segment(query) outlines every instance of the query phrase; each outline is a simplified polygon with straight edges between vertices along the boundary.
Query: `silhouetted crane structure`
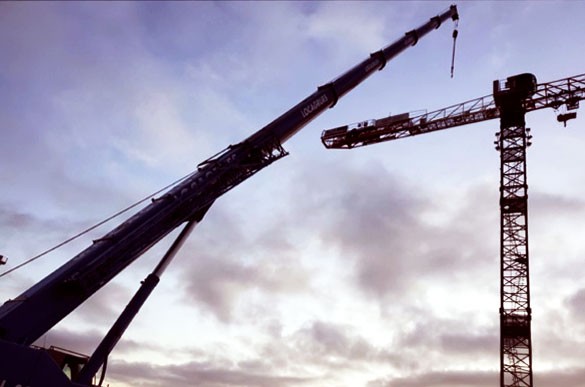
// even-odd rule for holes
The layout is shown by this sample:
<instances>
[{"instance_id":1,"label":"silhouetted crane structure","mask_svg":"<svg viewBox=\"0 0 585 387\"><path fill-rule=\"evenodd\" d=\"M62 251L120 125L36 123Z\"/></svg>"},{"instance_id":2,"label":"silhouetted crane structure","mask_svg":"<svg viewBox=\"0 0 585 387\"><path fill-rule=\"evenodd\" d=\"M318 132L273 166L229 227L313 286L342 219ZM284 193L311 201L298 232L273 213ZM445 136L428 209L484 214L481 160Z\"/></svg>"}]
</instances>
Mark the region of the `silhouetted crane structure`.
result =
<instances>
[{"instance_id":1,"label":"silhouetted crane structure","mask_svg":"<svg viewBox=\"0 0 585 387\"><path fill-rule=\"evenodd\" d=\"M459 18L456 5L452 5L445 11L427 21L387 46L375 52L330 82L320 86L314 92L268 124L239 143L231 145L198 165L197 170L179 181L141 210L126 220L16 298L9 300L0 306L0 387L75 387L102 386L108 356L159 282L163 273L196 225L201 222L209 209L217 199L264 168L288 154L282 145L305 126L378 70L449 19L456 22ZM179 227L184 227L155 268L146 278L90 357L55 347L41 348L33 344L159 241ZM102 371L96 386L97 376L100 367ZM23 265L2 273L0 277ZM0 255L0 265L6 262ZM31 262L43 253L26 262Z\"/></svg>"},{"instance_id":2,"label":"silhouetted crane structure","mask_svg":"<svg viewBox=\"0 0 585 387\"><path fill-rule=\"evenodd\" d=\"M575 76L547 83L537 84L535 75L526 73L509 77L502 81L494 81L492 94L438 110L433 112L413 115L406 113L344 126L323 131L321 138L326 148L353 148L412 136L493 119L500 117L500 131L496 133L495 145L500 154L500 252L501 256L500 305L500 386L529 387L533 386L532 363L531 320L528 239L527 183L526 176L526 148L531 145L530 129L525 127L525 113L545 108L554 108L558 113L557 120L566 124L568 120L576 118L579 101L585 99L585 74Z\"/></svg>"}]
</instances>

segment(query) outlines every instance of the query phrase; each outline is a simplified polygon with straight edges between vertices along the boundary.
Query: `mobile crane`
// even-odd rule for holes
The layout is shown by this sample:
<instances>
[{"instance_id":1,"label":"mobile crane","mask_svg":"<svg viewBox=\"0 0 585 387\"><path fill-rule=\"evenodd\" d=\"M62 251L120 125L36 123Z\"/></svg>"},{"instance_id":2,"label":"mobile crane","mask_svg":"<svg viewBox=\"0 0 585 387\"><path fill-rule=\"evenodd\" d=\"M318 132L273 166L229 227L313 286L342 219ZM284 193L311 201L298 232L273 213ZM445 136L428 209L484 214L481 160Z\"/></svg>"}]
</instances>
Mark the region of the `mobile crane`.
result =
<instances>
[{"instance_id":1,"label":"mobile crane","mask_svg":"<svg viewBox=\"0 0 585 387\"><path fill-rule=\"evenodd\" d=\"M500 386L529 387L533 385L532 368L531 313L529 283L528 224L526 168L526 148L531 145L530 129L525 127L525 113L545 108L565 111L558 114L557 119L565 125L568 120L576 118L579 101L585 99L585 74L546 83L538 84L534 75L526 73L509 77L502 81L494 81L492 94L428 113L416 114L405 113L322 131L321 139L326 148L346 149L403 138L482 121L500 118L500 131L496 133L496 148L500 153L500 273Z\"/></svg>"},{"instance_id":2,"label":"mobile crane","mask_svg":"<svg viewBox=\"0 0 585 387\"><path fill-rule=\"evenodd\" d=\"M3 304L0 309L0 387L58 387L91 386L100 367L104 370L107 357L160 279L161 275L194 227L201 221L212 204L223 194L264 168L288 154L281 145L325 110L334 106L338 100L376 71L434 29L438 29L445 20L459 18L456 6L452 5L449 9L434 17L388 46L376 52L331 82L321 86L316 91L266 126L236 145L232 145L198 165L194 173L104 236L21 295ZM141 286L90 358L66 350L36 348L31 345L130 264L170 232L184 224L184 228L151 274L143 281ZM103 374L98 385L103 383Z\"/></svg>"}]
</instances>

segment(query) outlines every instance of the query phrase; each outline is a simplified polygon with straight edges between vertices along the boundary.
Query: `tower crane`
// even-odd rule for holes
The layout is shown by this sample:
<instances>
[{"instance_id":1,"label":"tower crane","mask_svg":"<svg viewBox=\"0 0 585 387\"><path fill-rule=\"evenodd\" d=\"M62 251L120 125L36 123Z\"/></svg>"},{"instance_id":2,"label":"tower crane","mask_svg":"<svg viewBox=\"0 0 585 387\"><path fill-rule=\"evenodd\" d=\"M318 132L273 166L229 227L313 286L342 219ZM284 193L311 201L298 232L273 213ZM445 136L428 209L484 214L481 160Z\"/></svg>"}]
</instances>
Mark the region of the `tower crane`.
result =
<instances>
[{"instance_id":1,"label":"tower crane","mask_svg":"<svg viewBox=\"0 0 585 387\"><path fill-rule=\"evenodd\" d=\"M454 105L428 113L416 114L404 113L383 118L364 121L323 131L321 139L326 148L348 149L422 134L493 119L500 118L500 131L496 133L495 145L500 154L500 334L500 386L529 387L533 386L532 365L531 314L529 280L528 223L526 166L526 148L531 145L530 129L525 125L525 113L546 108L552 108L559 112L557 119L565 124L569 119L574 119L581 100L585 99L585 73L551 82L538 84L533 74L524 73L493 82L493 94Z\"/></svg>"},{"instance_id":2,"label":"tower crane","mask_svg":"<svg viewBox=\"0 0 585 387\"><path fill-rule=\"evenodd\" d=\"M107 358L121 336L159 281L162 274L191 231L203 218L212 204L222 195L272 163L287 155L282 144L325 110L334 106L338 100L391 60L449 19L458 20L457 8L454 4L449 9L432 18L386 47L374 53L334 80L324 85L267 125L236 145L232 145L198 165L197 170L167 192L101 238L19 296L4 303L0 308L0 387L56 387L93 386L96 373L102 368L101 386ZM183 230L151 274L147 276L136 293L90 358L68 351L39 348L31 345L155 244L175 229L182 226Z\"/></svg>"}]
</instances>

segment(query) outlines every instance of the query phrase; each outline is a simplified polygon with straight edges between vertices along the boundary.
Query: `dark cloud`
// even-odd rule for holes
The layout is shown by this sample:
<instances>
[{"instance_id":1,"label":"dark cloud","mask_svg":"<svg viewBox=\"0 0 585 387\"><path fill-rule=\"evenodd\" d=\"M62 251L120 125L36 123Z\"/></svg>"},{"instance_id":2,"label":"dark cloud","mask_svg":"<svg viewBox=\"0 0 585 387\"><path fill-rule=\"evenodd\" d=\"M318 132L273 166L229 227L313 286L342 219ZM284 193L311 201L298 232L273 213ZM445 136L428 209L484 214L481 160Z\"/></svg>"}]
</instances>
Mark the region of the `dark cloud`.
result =
<instances>
[{"instance_id":1,"label":"dark cloud","mask_svg":"<svg viewBox=\"0 0 585 387\"><path fill-rule=\"evenodd\" d=\"M306 341L300 345L308 344L312 347L307 348L307 353L319 353L320 355L329 354L345 354L345 351L350 350L350 343L346 333L342 327L322 322L314 322L310 327L298 332L302 342L304 338Z\"/></svg>"},{"instance_id":2,"label":"dark cloud","mask_svg":"<svg viewBox=\"0 0 585 387\"><path fill-rule=\"evenodd\" d=\"M395 378L389 378L385 380L375 380L368 383L368 387L465 387L469 386L480 387L485 387L497 385L499 378L499 373L495 371L480 371L455 370L451 371L432 371L415 375ZM533 376L535 385L572 387L581 387L585 378L585 368L579 367L546 371L535 371Z\"/></svg>"},{"instance_id":3,"label":"dark cloud","mask_svg":"<svg viewBox=\"0 0 585 387\"><path fill-rule=\"evenodd\" d=\"M205 308L225 323L235 323L234 312L254 289L273 304L280 300L270 297L280 293L289 298L311 289L311 279L319 278L319 273L307 273L296 256L294 240L302 241L310 235L319 237L322 246L339 254L338 264L353 268L353 283L342 285L363 290L367 296L367 302L386 303L390 294L393 300L402 299L407 303L409 288L421 285L431 288L437 281L473 283L480 289L484 266L496 263L497 249L497 200L491 205L486 203L486 189L483 185L466 188L451 211L441 211L436 208L442 204L426 196L420 188L405 183L379 166L365 168L343 167L337 165L338 170L325 175L303 166L295 170L300 179L294 179L292 188L285 194L294 197L294 206L279 210L263 221L261 230L248 230L236 210L231 217L228 204L214 209L219 216L207 219L213 232L205 232L197 237L198 253L193 250L193 267L183 273L188 299ZM311 323L290 337L274 336L282 345L265 345L261 351L273 366L283 367L295 364L302 369L307 361L327 367L342 366L347 368L362 367L366 362L390 364L398 369L425 369L414 354L421 351L441 354L445 361L456 365L470 353L482 358L496 357L498 339L495 329L475 326L471 322L469 329L462 329L462 320L444 321L427 316L415 330L388 348L379 348L358 335L350 327L322 321ZM476 229L485 229L490 222L495 223L493 236L485 237L476 233ZM427 213L439 212L442 216L436 224L426 219ZM282 264L282 255L291 257L286 266ZM293 275L293 283L288 287L285 280ZM398 348L406 348L405 352L397 354ZM300 277L294 281L295 270Z\"/></svg>"},{"instance_id":4,"label":"dark cloud","mask_svg":"<svg viewBox=\"0 0 585 387\"><path fill-rule=\"evenodd\" d=\"M186 269L180 269L180 278L183 285L182 292L188 305L198 308L202 307L224 323L231 322L238 306L252 302L251 308L265 309L266 313L275 313L269 309L281 297L301 295L310 290L313 276L299 259L303 246L294 243L294 229L301 227L301 223L288 222L281 224L280 209L272 211L273 201L265 204L269 208L266 213L259 212L249 204L250 198L244 198L246 190L257 191L258 187L247 182L244 186L240 187L227 195L231 200L224 196L214 205L187 245L183 248L184 260L189 262L190 266Z\"/></svg>"},{"instance_id":5,"label":"dark cloud","mask_svg":"<svg viewBox=\"0 0 585 387\"><path fill-rule=\"evenodd\" d=\"M238 253L227 250L221 250L215 255L198 254L194 259L195 265L184 273L182 277L185 283L185 294L190 305L194 300L198 306L203 306L210 311L220 320L224 322L231 321L236 303L242 300L252 292L258 291L267 297L273 297L281 293L287 294L306 291L308 284L308 277L301 267L283 262L262 260L258 261L252 260L248 263L239 258L251 252L245 251Z\"/></svg>"},{"instance_id":6,"label":"dark cloud","mask_svg":"<svg viewBox=\"0 0 585 387\"><path fill-rule=\"evenodd\" d=\"M539 191L535 192L530 194L530 206L541 216L555 217L564 216L575 216L579 213L585 211L585 202L583 199L560 194L555 194Z\"/></svg>"},{"instance_id":7,"label":"dark cloud","mask_svg":"<svg viewBox=\"0 0 585 387\"><path fill-rule=\"evenodd\" d=\"M358 263L356 277L360 286L377 296L382 296L390 291L397 291L405 286L401 274L404 270L404 263L409 260L412 237L420 234L416 214L421 209L424 201L416 191L410 191L394 177L390 175L379 166L357 170L338 170L328 176L318 176L315 172L305 171L307 175L295 193L299 197L305 198L304 207L299 212L313 218L318 225L316 228L326 244L336 247L342 257L354 260ZM336 189L323 190L317 198L309 194L314 190L313 183L320 185L328 185Z\"/></svg>"},{"instance_id":8,"label":"dark cloud","mask_svg":"<svg viewBox=\"0 0 585 387\"><path fill-rule=\"evenodd\" d=\"M390 378L386 380L376 380L368 383L367 387L466 387L470 386L479 387L495 386L498 382L499 374L494 371L456 371L433 371L416 375L396 378Z\"/></svg>"},{"instance_id":9,"label":"dark cloud","mask_svg":"<svg viewBox=\"0 0 585 387\"><path fill-rule=\"evenodd\" d=\"M290 337L290 349L297 354L293 357L302 364L320 364L328 366L339 366L349 369L360 369L367 363L383 363L387 366L405 366L408 361L397 353L393 353L386 349L374 345L358 334L351 327L323 321L314 321L306 327L299 330Z\"/></svg>"},{"instance_id":10,"label":"dark cloud","mask_svg":"<svg viewBox=\"0 0 585 387\"><path fill-rule=\"evenodd\" d=\"M0 231L3 237L0 254L10 257L9 264L5 267L8 269L62 242L72 236L83 228L87 227L87 223L82 221L28 211L3 201L0 204ZM68 253L73 256L76 248L80 248L87 243L89 238L85 239L81 238L82 244L77 243L67 247L60 251L66 258ZM63 257L57 257L53 256L45 256L44 261L50 263L62 261ZM31 268L38 267L40 260L21 270L26 271Z\"/></svg>"},{"instance_id":11,"label":"dark cloud","mask_svg":"<svg viewBox=\"0 0 585 387\"><path fill-rule=\"evenodd\" d=\"M495 359L496 355L499 350L499 332L494 328L490 333L475 333L458 330L454 330L454 333L441 334L440 339L440 347L448 354L455 354L463 356L469 356L474 353L478 355L489 356Z\"/></svg>"},{"instance_id":12,"label":"dark cloud","mask_svg":"<svg viewBox=\"0 0 585 387\"><path fill-rule=\"evenodd\" d=\"M357 370L361 370L374 363L388 365L404 364L399 353L393 354L382 348L377 347L358 335L349 327L322 321L314 321L303 328L274 340L262 344L257 342L248 356L236 361L232 360L232 354L221 351L212 351L205 353L199 350L193 352L191 358L199 360L187 363L164 366L140 363L128 363L118 357L110 362L110 376L114 381L127 382L137 386L156 386L170 384L212 386L293 386L318 383L331 377L331 367Z\"/></svg>"},{"instance_id":13,"label":"dark cloud","mask_svg":"<svg viewBox=\"0 0 585 387\"><path fill-rule=\"evenodd\" d=\"M156 365L148 363L132 363L122 360L120 354L130 354L138 349L162 352L164 348L123 339L115 350L114 356L109 365L108 378L109 382L123 382L142 387L157 387L161 385L177 384L215 387L242 386L294 386L311 385L331 377L327 370L334 368L361 370L376 363L397 367L402 370L413 369L407 363L409 348L406 342L395 346L394 353L371 344L347 326L321 321L314 321L298 331L255 349L259 357L233 362L228 353L216 354L193 350L192 357L202 360L166 365ZM367 387L415 387L490 386L497 382L498 371L467 370L435 371L429 363L429 350L418 345L433 334L425 333L422 329L412 334L422 336L413 352L427 354L424 359L419 359L418 371L409 376L371 380ZM75 332L59 329L44 338L43 345L55 345L88 354L92 351L103 335L95 331ZM443 343L441 350L444 356L450 356L457 351L464 359L470 359L470 353L478 353L475 344L493 346L494 337L475 336L464 333L438 335ZM581 386L585 371L581 368L568 368L544 372L535 372L535 382L545 385ZM452 366L462 366L460 362ZM315 374L316 367L321 370ZM474 354L474 362L478 359Z\"/></svg>"},{"instance_id":14,"label":"dark cloud","mask_svg":"<svg viewBox=\"0 0 585 387\"><path fill-rule=\"evenodd\" d=\"M280 375L278 369L268 373L260 373L254 372L254 367L249 368L228 364L221 366L204 362L194 362L176 365L164 366L158 366L147 363L130 363L120 362L111 366L109 375L113 380L130 384L139 387L157 387L163 385L179 385L209 387L247 386L269 387L276 386L301 386L315 381L315 378Z\"/></svg>"},{"instance_id":15,"label":"dark cloud","mask_svg":"<svg viewBox=\"0 0 585 387\"><path fill-rule=\"evenodd\" d=\"M108 284L75 310L75 314L81 318L84 322L95 324L100 327L109 327L122 311L134 294L127 287L114 282Z\"/></svg>"},{"instance_id":16,"label":"dark cloud","mask_svg":"<svg viewBox=\"0 0 585 387\"><path fill-rule=\"evenodd\" d=\"M103 331L94 329L88 330L75 330L59 327L51 330L33 344L45 348L53 346L76 352L90 357L104 337L109 326L105 326ZM120 358L127 354L131 354L140 351L163 352L165 348L147 341L135 341L124 336L116 345L112 352L113 357Z\"/></svg>"},{"instance_id":17,"label":"dark cloud","mask_svg":"<svg viewBox=\"0 0 585 387\"><path fill-rule=\"evenodd\" d=\"M186 289L187 297L208 308L221 320L226 321L230 320L233 305L239 295L249 287L257 286L262 278L261 272L255 267L247 267L236 262L227 262L221 257L217 257L197 256L197 262L196 269L190 270L186 277L188 283Z\"/></svg>"},{"instance_id":18,"label":"dark cloud","mask_svg":"<svg viewBox=\"0 0 585 387\"><path fill-rule=\"evenodd\" d=\"M105 233L106 227L113 227L114 221L86 233L81 233L97 222L92 216L85 217L82 212L78 217L70 217L48 211L48 213L31 211L33 208L20 208L2 200L0 204L0 231L4 237L2 245L2 254L11 258L6 269L21 263L44 252L50 252L19 270L33 276L45 275L84 249L96 239ZM56 246L61 244L67 240L70 241L55 250L51 250Z\"/></svg>"},{"instance_id":19,"label":"dark cloud","mask_svg":"<svg viewBox=\"0 0 585 387\"><path fill-rule=\"evenodd\" d=\"M440 365L448 369L453 369L466 364L472 356L475 363L481 366L487 364L498 364L499 342L499 329L497 325L497 315L494 314L493 325L486 326L477 321L477 316L471 313L463 313L450 319L443 318L428 313L415 317L409 326L396 328L402 331L393 344L393 348L401 348L402 355L406 358L411 359L411 366L407 368L400 368L401 372L408 369L418 372L427 372L430 368L429 364ZM419 353L425 353L424 358L420 358Z\"/></svg>"},{"instance_id":20,"label":"dark cloud","mask_svg":"<svg viewBox=\"0 0 585 387\"><path fill-rule=\"evenodd\" d=\"M581 387L584 385L585 375L585 368L581 367L573 367L569 368L561 368L543 372L534 372L534 385L551 386L576 387Z\"/></svg>"},{"instance_id":21,"label":"dark cloud","mask_svg":"<svg viewBox=\"0 0 585 387\"><path fill-rule=\"evenodd\" d=\"M95 330L80 332L68 329L58 328L49 332L35 342L34 344L43 347L55 346L83 354L90 356L95 349L103 337L103 333Z\"/></svg>"},{"instance_id":22,"label":"dark cloud","mask_svg":"<svg viewBox=\"0 0 585 387\"><path fill-rule=\"evenodd\" d=\"M568 309L572 314L576 320L581 322L585 322L585 289L580 289L571 296L564 301Z\"/></svg>"},{"instance_id":23,"label":"dark cloud","mask_svg":"<svg viewBox=\"0 0 585 387\"><path fill-rule=\"evenodd\" d=\"M490 196L483 185L467 187L456 197L457 203L448 203L452 210L441 209L447 203L428 196L422 188L407 182L389 172L378 163L357 168L346 165L328 165L318 171L306 169L302 170L303 181L295 187L293 195L305 199L297 202L299 208L295 209L299 223L306 224L306 217L315 231L322 239L325 248L335 248L342 260L349 260L357 263L355 277L358 285L368 293L382 300L385 296L402 294L416 284L434 278L460 278L472 271L478 271L484 265L493 263L493 258L497 253L497 203L490 207L484 200ZM488 237L478 234L476 230L494 226L493 234ZM436 224L426 218L439 212L440 222ZM315 187L332 187L320 191L318 195L313 195ZM330 169L331 173L325 174L319 171Z\"/></svg>"},{"instance_id":24,"label":"dark cloud","mask_svg":"<svg viewBox=\"0 0 585 387\"><path fill-rule=\"evenodd\" d=\"M33 224L37 223L35 218L33 216L17 211L13 211L6 208L3 205L0 209L0 226L4 228L11 229L21 229L29 227Z\"/></svg>"}]
</instances>

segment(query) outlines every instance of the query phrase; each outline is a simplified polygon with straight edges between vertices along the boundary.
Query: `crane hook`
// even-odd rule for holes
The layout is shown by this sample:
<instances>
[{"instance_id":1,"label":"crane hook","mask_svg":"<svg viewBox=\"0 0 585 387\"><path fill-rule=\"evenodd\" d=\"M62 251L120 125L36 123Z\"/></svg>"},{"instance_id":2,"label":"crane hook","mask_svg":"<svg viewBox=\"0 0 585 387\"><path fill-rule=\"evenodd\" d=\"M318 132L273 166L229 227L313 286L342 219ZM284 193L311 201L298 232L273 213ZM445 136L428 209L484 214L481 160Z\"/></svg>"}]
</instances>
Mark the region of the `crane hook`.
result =
<instances>
[{"instance_id":1,"label":"crane hook","mask_svg":"<svg viewBox=\"0 0 585 387\"><path fill-rule=\"evenodd\" d=\"M455 55L456 45L456 41L458 34L458 20L455 20L455 24L452 36L453 38L452 58L451 65L451 78L453 78L454 72Z\"/></svg>"}]
</instances>

